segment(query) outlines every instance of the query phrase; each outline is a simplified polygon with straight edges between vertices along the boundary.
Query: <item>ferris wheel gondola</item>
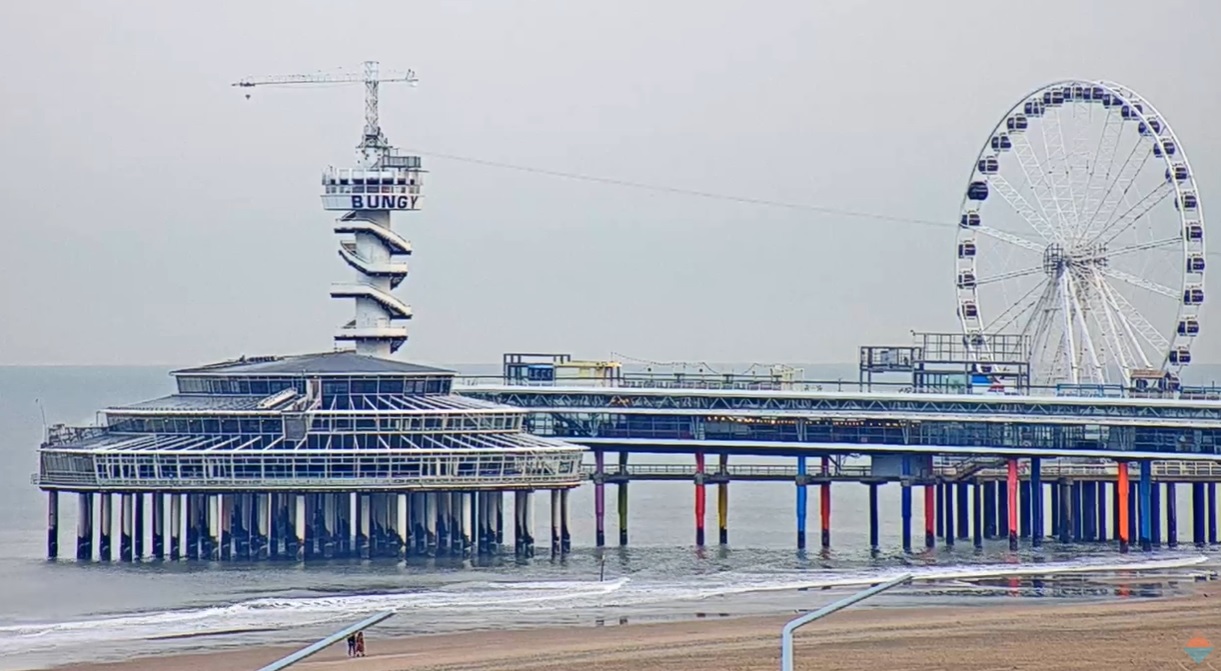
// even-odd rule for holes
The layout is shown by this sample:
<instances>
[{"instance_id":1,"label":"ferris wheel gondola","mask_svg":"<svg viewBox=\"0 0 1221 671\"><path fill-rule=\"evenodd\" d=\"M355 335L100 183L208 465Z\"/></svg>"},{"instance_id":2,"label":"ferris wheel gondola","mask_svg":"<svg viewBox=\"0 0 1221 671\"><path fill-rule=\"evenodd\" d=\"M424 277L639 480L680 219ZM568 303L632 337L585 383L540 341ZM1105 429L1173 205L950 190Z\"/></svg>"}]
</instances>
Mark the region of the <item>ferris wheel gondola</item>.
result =
<instances>
[{"instance_id":1,"label":"ferris wheel gondola","mask_svg":"<svg viewBox=\"0 0 1221 671\"><path fill-rule=\"evenodd\" d=\"M1044 86L1023 97L996 123L975 160L962 201L957 239L955 287L965 346L982 365L1000 360L991 343L999 333L1025 336L1032 381L1035 385L1086 384L1133 386L1135 379L1167 374L1175 376L1192 361L1191 346L1200 333L1200 311L1205 298L1205 221L1194 174L1181 142L1165 118L1147 100L1128 87L1109 81L1066 80Z\"/></svg>"}]
</instances>

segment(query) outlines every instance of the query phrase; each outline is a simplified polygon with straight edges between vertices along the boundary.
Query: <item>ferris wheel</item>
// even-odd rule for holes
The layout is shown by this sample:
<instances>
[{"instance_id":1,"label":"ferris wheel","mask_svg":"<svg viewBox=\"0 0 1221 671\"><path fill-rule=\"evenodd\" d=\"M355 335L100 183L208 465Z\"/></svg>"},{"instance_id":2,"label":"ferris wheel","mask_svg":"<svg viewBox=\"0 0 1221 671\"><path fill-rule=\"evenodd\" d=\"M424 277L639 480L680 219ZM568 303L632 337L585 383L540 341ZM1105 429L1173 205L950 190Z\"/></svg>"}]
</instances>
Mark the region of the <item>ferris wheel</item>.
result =
<instances>
[{"instance_id":1,"label":"ferris wheel","mask_svg":"<svg viewBox=\"0 0 1221 671\"><path fill-rule=\"evenodd\" d=\"M1203 211L1193 172L1182 145L1167 121L1147 100L1123 85L1106 81L1065 80L1044 86L1022 98L992 130L972 168L961 207L957 239L956 284L958 311L968 353L983 366L1005 359L993 343L1023 341L1031 379L1035 385L1088 384L1132 386L1136 379L1178 374L1191 360L1192 342L1199 336L1206 261Z\"/></svg>"}]
</instances>

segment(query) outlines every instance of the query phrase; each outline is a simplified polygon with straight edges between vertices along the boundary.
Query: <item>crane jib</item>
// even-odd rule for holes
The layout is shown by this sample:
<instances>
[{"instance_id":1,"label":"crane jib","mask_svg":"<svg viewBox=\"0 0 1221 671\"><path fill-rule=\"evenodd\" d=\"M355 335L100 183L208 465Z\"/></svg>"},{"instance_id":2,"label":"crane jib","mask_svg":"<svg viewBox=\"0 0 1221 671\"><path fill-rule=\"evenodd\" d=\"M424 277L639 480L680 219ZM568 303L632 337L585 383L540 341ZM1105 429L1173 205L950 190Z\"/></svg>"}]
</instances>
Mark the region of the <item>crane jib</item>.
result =
<instances>
[{"instance_id":1,"label":"crane jib","mask_svg":"<svg viewBox=\"0 0 1221 671\"><path fill-rule=\"evenodd\" d=\"M378 209L383 210L405 210L416 209L416 204L419 196L397 195L351 195L351 209L356 210Z\"/></svg>"}]
</instances>

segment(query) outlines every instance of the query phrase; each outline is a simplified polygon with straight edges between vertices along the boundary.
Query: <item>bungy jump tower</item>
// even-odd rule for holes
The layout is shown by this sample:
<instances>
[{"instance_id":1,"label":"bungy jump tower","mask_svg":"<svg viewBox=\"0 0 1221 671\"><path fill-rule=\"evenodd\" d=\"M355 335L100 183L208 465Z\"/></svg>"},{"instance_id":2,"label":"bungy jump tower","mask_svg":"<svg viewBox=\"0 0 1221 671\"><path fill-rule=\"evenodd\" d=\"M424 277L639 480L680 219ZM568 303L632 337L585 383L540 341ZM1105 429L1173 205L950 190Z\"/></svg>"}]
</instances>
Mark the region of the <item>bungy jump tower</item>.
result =
<instances>
[{"instance_id":1,"label":"bungy jump tower","mask_svg":"<svg viewBox=\"0 0 1221 671\"><path fill-rule=\"evenodd\" d=\"M533 555L533 491L551 492L552 553L568 552L568 491L580 484L582 447L524 432L525 410L451 394L454 372L388 358L405 343L411 308L391 293L406 276L410 244L391 228L392 213L419 209L422 170L420 157L401 154L387 143L378 123L378 83L416 81L411 73L383 76L372 61L359 74L301 75L242 80L236 87L363 81L366 92L366 121L356 166L323 172L323 208L340 212L334 231L348 238L340 242L339 255L356 273L356 282L333 286L331 297L355 300L355 318L337 330L335 351L307 355L246 357L174 372L178 393L158 399L104 410L95 426L51 426L40 449L40 468L34 482L48 494L48 557L57 558L60 494L75 494L78 502L76 559L129 560L147 557L202 560L494 554L505 544L505 495L514 493L514 552Z\"/></svg>"}]
</instances>

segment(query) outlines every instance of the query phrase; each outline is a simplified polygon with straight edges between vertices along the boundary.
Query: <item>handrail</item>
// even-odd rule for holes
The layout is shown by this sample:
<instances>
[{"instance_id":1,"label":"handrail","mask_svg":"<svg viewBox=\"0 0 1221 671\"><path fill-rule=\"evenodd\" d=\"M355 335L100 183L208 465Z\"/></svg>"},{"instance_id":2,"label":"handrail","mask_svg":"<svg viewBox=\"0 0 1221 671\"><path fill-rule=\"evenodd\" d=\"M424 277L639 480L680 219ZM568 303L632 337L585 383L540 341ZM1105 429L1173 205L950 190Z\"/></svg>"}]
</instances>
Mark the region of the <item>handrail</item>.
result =
<instances>
[{"instance_id":1,"label":"handrail","mask_svg":"<svg viewBox=\"0 0 1221 671\"><path fill-rule=\"evenodd\" d=\"M906 574L890 581L873 586L867 589L794 619L787 623L782 630L781 643L781 671L793 671L793 634L796 629L880 593L909 582L914 578L914 574Z\"/></svg>"},{"instance_id":2,"label":"handrail","mask_svg":"<svg viewBox=\"0 0 1221 671\"><path fill-rule=\"evenodd\" d=\"M395 615L397 611L386 611L376 614L330 635L310 645L260 668L256 671L281 671L334 644L344 640L348 637L373 626Z\"/></svg>"}]
</instances>

